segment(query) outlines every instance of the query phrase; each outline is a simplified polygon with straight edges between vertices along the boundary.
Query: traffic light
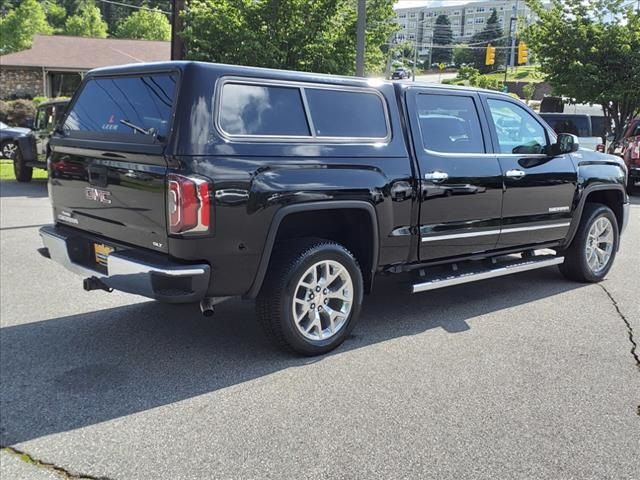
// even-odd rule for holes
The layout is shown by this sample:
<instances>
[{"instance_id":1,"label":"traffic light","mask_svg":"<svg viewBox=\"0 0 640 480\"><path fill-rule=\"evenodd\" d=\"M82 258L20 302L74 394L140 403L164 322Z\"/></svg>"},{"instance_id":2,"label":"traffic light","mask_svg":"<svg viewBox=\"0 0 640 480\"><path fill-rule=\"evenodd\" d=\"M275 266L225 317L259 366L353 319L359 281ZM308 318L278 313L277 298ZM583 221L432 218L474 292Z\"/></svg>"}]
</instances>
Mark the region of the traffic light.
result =
<instances>
[{"instance_id":1,"label":"traffic light","mask_svg":"<svg viewBox=\"0 0 640 480\"><path fill-rule=\"evenodd\" d=\"M486 48L485 64L488 65L492 65L495 63L496 49L496 48L491 46L491 44L488 44Z\"/></svg>"},{"instance_id":2,"label":"traffic light","mask_svg":"<svg viewBox=\"0 0 640 480\"><path fill-rule=\"evenodd\" d=\"M518 46L518 55L517 62L519 65L526 64L528 61L528 49L527 45L523 42L521 41Z\"/></svg>"}]
</instances>

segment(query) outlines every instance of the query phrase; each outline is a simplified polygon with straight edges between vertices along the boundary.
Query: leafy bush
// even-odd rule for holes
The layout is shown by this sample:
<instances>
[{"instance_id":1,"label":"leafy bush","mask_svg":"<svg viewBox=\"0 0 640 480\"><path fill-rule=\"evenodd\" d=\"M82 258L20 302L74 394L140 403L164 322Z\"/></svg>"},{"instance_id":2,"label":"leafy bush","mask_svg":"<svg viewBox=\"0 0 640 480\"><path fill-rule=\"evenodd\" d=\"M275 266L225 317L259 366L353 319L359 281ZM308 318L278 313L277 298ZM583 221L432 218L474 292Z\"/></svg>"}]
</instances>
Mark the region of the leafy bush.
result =
<instances>
[{"instance_id":1,"label":"leafy bush","mask_svg":"<svg viewBox=\"0 0 640 480\"><path fill-rule=\"evenodd\" d=\"M529 83L523 86L523 92L526 100L528 101L532 100L533 97L535 93L536 85L533 83Z\"/></svg>"},{"instance_id":2,"label":"leafy bush","mask_svg":"<svg viewBox=\"0 0 640 480\"><path fill-rule=\"evenodd\" d=\"M6 123L7 123L13 126L29 126L29 123L33 121L36 111L36 106L33 101L21 99L9 102L7 102L8 108L6 119Z\"/></svg>"},{"instance_id":3,"label":"leafy bush","mask_svg":"<svg viewBox=\"0 0 640 480\"><path fill-rule=\"evenodd\" d=\"M40 105L42 103L49 100L48 97L42 96L37 96L32 99L32 100L36 107Z\"/></svg>"},{"instance_id":4,"label":"leafy bush","mask_svg":"<svg viewBox=\"0 0 640 480\"><path fill-rule=\"evenodd\" d=\"M462 80L467 80L472 81L472 79L477 78L480 74L479 70L469 65L463 65L458 69L457 79Z\"/></svg>"},{"instance_id":5,"label":"leafy bush","mask_svg":"<svg viewBox=\"0 0 640 480\"><path fill-rule=\"evenodd\" d=\"M471 85L476 86L480 88L494 90L498 91L502 90L502 83L497 79L482 75L480 75L471 80Z\"/></svg>"},{"instance_id":6,"label":"leafy bush","mask_svg":"<svg viewBox=\"0 0 640 480\"><path fill-rule=\"evenodd\" d=\"M4 101L0 101L0 121L4 122L6 123L8 119L8 115L10 108L9 103Z\"/></svg>"}]
</instances>

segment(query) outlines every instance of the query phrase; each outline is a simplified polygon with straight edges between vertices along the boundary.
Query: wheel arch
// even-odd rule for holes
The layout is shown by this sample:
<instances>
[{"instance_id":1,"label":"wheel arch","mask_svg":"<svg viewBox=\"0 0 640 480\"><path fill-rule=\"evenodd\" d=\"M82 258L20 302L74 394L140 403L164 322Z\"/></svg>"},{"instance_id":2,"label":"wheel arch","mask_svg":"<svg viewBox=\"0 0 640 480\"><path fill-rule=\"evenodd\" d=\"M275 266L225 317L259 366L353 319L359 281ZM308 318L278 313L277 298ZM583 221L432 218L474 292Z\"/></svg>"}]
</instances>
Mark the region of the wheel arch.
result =
<instances>
[{"instance_id":1,"label":"wheel arch","mask_svg":"<svg viewBox=\"0 0 640 480\"><path fill-rule=\"evenodd\" d=\"M279 209L275 214L270 226L253 284L249 290L243 297L248 298L255 298L259 293L265 278L274 247L279 239L278 235L285 231L288 218L291 222L298 215L325 212L329 215L334 212L356 211L368 219L368 226L370 233L370 242L365 242L366 248L353 252L361 265L365 282L365 292L370 291L379 258L379 233L377 215L375 209L372 204L366 201L350 200L336 201L313 202L286 206ZM327 237L320 234L315 234L320 238L336 240L331 236ZM361 226L355 226L355 228L361 228ZM348 249L351 245L345 245Z\"/></svg>"},{"instance_id":2,"label":"wheel arch","mask_svg":"<svg viewBox=\"0 0 640 480\"><path fill-rule=\"evenodd\" d=\"M617 184L602 184L600 185L591 185L582 192L570 230L565 243L567 246L571 244L578 230L586 203L600 203L609 207L613 211L618 223L618 229L621 234L624 227L624 207L626 196L626 192L624 186Z\"/></svg>"}]
</instances>

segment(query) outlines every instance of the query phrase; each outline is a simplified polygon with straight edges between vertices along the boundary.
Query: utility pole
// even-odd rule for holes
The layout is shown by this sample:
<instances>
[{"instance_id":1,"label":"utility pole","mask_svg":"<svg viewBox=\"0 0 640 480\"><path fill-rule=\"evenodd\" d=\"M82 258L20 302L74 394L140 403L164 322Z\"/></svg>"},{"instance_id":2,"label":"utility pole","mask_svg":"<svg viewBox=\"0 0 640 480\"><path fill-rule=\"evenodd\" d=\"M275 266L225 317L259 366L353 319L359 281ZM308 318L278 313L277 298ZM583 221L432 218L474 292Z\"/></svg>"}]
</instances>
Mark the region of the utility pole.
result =
<instances>
[{"instance_id":1,"label":"utility pole","mask_svg":"<svg viewBox=\"0 0 640 480\"><path fill-rule=\"evenodd\" d=\"M171 60L182 60L184 57L184 42L180 34L183 29L183 21L181 16L181 12L184 11L185 4L185 0L172 0L171 21L172 25L171 34Z\"/></svg>"},{"instance_id":2,"label":"utility pole","mask_svg":"<svg viewBox=\"0 0 640 480\"><path fill-rule=\"evenodd\" d=\"M418 52L418 47L417 38L414 44L414 57L412 73L412 81L416 82L415 81L416 74L415 73L417 68Z\"/></svg>"},{"instance_id":3,"label":"utility pole","mask_svg":"<svg viewBox=\"0 0 640 480\"><path fill-rule=\"evenodd\" d=\"M364 77L365 38L366 16L366 0L358 0L357 9L357 20L356 43L356 76Z\"/></svg>"},{"instance_id":4,"label":"utility pole","mask_svg":"<svg viewBox=\"0 0 640 480\"><path fill-rule=\"evenodd\" d=\"M506 87L506 84L509 65L513 64L514 58L514 53L516 41L514 34L514 30L513 26L514 22L517 22L517 16L518 12L519 0L516 0L514 9L515 11L510 18L509 25L509 32L508 36L509 48L505 61L505 68L504 83Z\"/></svg>"},{"instance_id":5,"label":"utility pole","mask_svg":"<svg viewBox=\"0 0 640 480\"><path fill-rule=\"evenodd\" d=\"M431 69L432 61L433 44L434 40L434 32L431 32L430 42L429 53L428 67L429 71Z\"/></svg>"}]
</instances>

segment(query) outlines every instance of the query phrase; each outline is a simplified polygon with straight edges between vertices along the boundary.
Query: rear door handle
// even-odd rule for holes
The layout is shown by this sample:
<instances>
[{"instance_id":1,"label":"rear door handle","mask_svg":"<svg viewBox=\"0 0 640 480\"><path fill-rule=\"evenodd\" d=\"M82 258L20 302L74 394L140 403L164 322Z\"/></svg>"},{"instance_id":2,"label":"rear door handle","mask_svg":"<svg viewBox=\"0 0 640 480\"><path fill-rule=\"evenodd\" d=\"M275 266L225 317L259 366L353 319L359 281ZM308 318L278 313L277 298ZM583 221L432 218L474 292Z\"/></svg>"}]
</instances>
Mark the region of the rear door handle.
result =
<instances>
[{"instance_id":1,"label":"rear door handle","mask_svg":"<svg viewBox=\"0 0 640 480\"><path fill-rule=\"evenodd\" d=\"M508 170L505 174L505 176L510 178L519 179L525 176L527 174L523 171L518 169L514 169L512 170Z\"/></svg>"},{"instance_id":2,"label":"rear door handle","mask_svg":"<svg viewBox=\"0 0 640 480\"><path fill-rule=\"evenodd\" d=\"M434 172L425 173L424 178L425 176L425 179L434 183L438 183L442 182L447 179L448 179L449 175L445 172L439 171L432 171Z\"/></svg>"}]
</instances>

